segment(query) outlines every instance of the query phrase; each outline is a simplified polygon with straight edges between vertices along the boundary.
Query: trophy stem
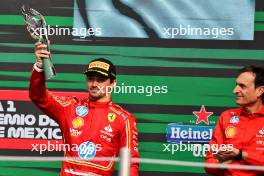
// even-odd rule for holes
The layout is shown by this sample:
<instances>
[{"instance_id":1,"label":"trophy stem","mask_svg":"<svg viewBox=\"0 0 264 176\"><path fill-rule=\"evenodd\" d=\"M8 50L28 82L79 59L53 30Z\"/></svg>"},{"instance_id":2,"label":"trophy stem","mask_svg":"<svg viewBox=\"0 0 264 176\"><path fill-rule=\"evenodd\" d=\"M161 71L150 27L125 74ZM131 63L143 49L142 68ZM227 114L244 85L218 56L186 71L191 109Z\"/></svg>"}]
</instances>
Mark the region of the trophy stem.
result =
<instances>
[{"instance_id":1,"label":"trophy stem","mask_svg":"<svg viewBox=\"0 0 264 176\"><path fill-rule=\"evenodd\" d=\"M50 59L50 58L45 59L47 58L43 59L44 68L45 78L47 80L54 78L56 75L55 69Z\"/></svg>"}]
</instances>

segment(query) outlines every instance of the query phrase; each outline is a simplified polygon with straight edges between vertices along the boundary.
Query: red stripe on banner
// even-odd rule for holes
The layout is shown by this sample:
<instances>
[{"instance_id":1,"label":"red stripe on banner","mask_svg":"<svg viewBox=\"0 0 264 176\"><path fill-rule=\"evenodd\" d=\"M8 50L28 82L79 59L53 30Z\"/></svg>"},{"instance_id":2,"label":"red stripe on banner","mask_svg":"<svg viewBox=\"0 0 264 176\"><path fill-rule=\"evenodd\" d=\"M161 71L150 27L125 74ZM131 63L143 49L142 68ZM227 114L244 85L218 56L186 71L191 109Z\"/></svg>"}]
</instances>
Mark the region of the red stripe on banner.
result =
<instances>
[{"instance_id":1,"label":"red stripe on banner","mask_svg":"<svg viewBox=\"0 0 264 176\"><path fill-rule=\"evenodd\" d=\"M29 99L28 92L29 91L22 90L0 90L0 100L6 100L23 101L32 101ZM88 94L89 93L83 92L72 92L52 91L51 90L52 94L59 96L68 96L72 97L75 96L79 98L87 98Z\"/></svg>"},{"instance_id":2,"label":"red stripe on banner","mask_svg":"<svg viewBox=\"0 0 264 176\"><path fill-rule=\"evenodd\" d=\"M61 140L45 140L27 139L17 139L7 138L4 138L0 139L0 149L28 149L32 150L35 145L38 150L40 146L38 145L42 144L46 145L51 144L49 145L63 144L63 141Z\"/></svg>"}]
</instances>

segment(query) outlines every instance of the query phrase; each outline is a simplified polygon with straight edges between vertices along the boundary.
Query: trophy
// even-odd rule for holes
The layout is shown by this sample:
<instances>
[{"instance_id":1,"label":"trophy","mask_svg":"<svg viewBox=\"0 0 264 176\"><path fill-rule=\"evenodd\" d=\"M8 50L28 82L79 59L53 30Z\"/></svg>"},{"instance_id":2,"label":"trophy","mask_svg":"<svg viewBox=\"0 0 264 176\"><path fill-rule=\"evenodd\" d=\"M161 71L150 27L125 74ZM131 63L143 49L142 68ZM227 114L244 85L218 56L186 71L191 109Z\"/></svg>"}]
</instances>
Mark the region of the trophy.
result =
<instances>
[{"instance_id":1,"label":"trophy","mask_svg":"<svg viewBox=\"0 0 264 176\"><path fill-rule=\"evenodd\" d=\"M49 52L49 43L45 19L44 18L39 12L29 7L27 7L23 5L21 8L22 15L24 16L25 24L26 22L28 32L30 33L31 37L37 41L39 41L44 44L48 46L47 49ZM55 69L51 60L51 59L50 55L49 58L44 58L43 61L44 66L45 78L47 80L55 77L56 73Z\"/></svg>"}]
</instances>

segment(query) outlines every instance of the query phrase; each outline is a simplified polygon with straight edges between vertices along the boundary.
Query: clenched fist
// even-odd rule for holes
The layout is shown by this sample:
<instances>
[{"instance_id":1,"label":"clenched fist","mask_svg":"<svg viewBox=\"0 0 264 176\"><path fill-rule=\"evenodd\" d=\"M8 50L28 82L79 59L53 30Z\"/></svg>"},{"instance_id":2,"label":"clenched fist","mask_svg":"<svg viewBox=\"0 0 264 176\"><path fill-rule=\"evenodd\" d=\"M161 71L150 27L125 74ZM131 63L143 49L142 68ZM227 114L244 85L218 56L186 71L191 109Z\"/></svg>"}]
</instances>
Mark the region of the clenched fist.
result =
<instances>
[{"instance_id":1,"label":"clenched fist","mask_svg":"<svg viewBox=\"0 0 264 176\"><path fill-rule=\"evenodd\" d=\"M35 51L36 61L36 65L37 67L42 69L43 67L43 63L42 59L47 58L49 58L50 53L51 52L47 51L47 45L43 44L40 42L36 42L35 45Z\"/></svg>"}]
</instances>

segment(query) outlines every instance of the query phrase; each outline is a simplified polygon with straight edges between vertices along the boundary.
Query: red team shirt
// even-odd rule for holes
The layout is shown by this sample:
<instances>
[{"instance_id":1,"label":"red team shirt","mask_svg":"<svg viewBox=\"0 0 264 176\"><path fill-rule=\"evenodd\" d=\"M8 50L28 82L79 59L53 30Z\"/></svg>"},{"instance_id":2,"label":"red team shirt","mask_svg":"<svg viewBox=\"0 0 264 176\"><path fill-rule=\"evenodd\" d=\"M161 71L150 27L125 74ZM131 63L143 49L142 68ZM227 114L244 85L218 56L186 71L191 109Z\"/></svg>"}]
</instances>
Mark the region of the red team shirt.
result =
<instances>
[{"instance_id":1,"label":"red team shirt","mask_svg":"<svg viewBox=\"0 0 264 176\"><path fill-rule=\"evenodd\" d=\"M54 119L59 124L65 145L69 143L70 149L65 151L65 159L63 163L60 176L65 176L87 175L96 176L110 176L114 169L114 161L88 161L95 157L118 157L120 148L127 147L131 150L131 157L139 157L138 152L138 133L134 116L117 105L111 102L100 103L82 99L58 97L51 94L45 87L45 80L43 72L34 67L30 81L29 95L32 100L38 107L50 117ZM130 176L138 176L139 163L131 163L130 172ZM73 158L71 157L77 157L78 159Z\"/></svg>"},{"instance_id":2,"label":"red team shirt","mask_svg":"<svg viewBox=\"0 0 264 176\"><path fill-rule=\"evenodd\" d=\"M218 123L214 131L212 139L209 144L218 144L218 146L221 144L233 144L233 147L239 149L248 153L248 157L246 160L238 161L233 160L231 164L242 165L251 165L264 166L264 105L259 112L252 114L248 114L241 108L233 109L223 112L219 119ZM222 170L215 168L206 168L207 173L218 175L231 176L257 176L264 175L264 172L251 170L238 170L230 169ZM206 158L206 163L218 163L218 160L214 159L212 153L208 151Z\"/></svg>"}]
</instances>

